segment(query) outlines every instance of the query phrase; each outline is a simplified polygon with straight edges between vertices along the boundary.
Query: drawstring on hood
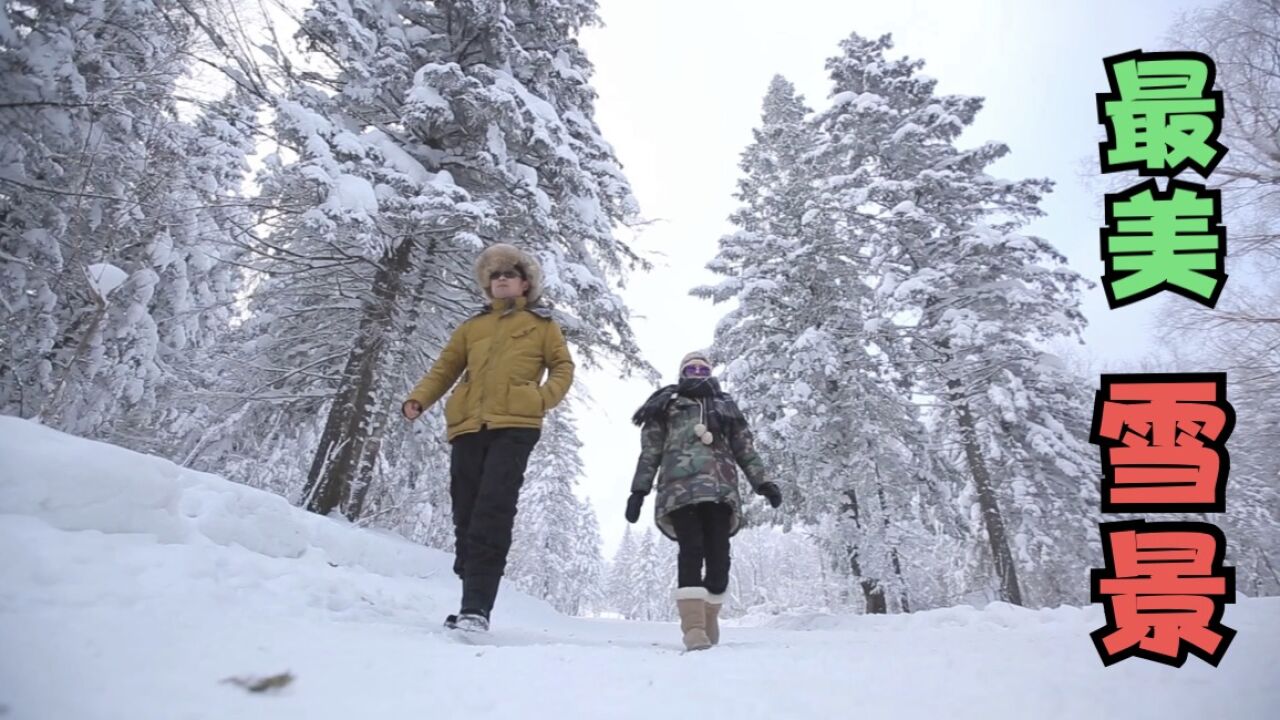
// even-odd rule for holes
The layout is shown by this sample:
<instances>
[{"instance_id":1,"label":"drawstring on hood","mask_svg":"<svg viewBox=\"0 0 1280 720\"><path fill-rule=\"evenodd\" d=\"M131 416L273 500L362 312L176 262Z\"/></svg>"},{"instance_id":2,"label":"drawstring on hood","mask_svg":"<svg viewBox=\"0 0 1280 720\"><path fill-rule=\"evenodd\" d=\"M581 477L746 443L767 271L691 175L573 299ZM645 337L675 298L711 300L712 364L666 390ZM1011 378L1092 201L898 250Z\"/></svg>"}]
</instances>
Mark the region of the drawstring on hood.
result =
<instances>
[{"instance_id":1,"label":"drawstring on hood","mask_svg":"<svg viewBox=\"0 0 1280 720\"><path fill-rule=\"evenodd\" d=\"M694 426L694 432L703 444L710 445L714 442L714 435L710 430L707 423L707 414L706 399L713 397L719 392L718 385L714 386L710 384L713 380L709 378L682 378L673 397L683 394L697 402L699 407L699 423Z\"/></svg>"},{"instance_id":2,"label":"drawstring on hood","mask_svg":"<svg viewBox=\"0 0 1280 720\"><path fill-rule=\"evenodd\" d=\"M699 397L698 402L700 409L700 416L701 422L694 427L694 431L705 445L711 445L714 440L714 435L708 431L706 423L706 408L704 400Z\"/></svg>"}]
</instances>

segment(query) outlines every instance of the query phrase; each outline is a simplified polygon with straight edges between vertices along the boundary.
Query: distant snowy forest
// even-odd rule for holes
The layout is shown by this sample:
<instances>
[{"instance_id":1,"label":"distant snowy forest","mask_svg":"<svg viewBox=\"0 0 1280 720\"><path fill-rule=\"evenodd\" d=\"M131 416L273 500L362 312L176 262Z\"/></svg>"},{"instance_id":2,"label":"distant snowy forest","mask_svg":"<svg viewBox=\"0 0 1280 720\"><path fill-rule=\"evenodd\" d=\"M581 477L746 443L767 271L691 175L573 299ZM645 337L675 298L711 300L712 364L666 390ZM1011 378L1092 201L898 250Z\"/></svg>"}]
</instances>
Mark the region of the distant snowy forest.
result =
<instances>
[{"instance_id":1,"label":"distant snowy forest","mask_svg":"<svg viewBox=\"0 0 1280 720\"><path fill-rule=\"evenodd\" d=\"M99 0L56 3L4 0L0 31L0 412L162 457L280 494L299 506L451 549L447 448L439 405L413 426L399 420L399 404L457 326L481 305L470 264L484 245L512 240L536 254L579 367L608 362L656 383L660 378L636 342L622 286L655 281L646 251L617 230L646 220L595 115L591 64L576 35L598 19L594 0L264 0ZM1228 513L1205 517L1223 528L1243 595L1280 595L1280 147L1280 6L1261 0L1231 0L1177 21L1169 42L1212 53L1228 103L1222 142L1231 150L1214 172L1229 228L1230 291L1213 311L1170 300L1160 320L1172 341L1136 368L1095 367L1079 346L1082 292L1101 292L1068 266L1055 241L1025 232L1053 180L993 177L986 169L1010 150L998 141L964 148L957 138L982 109L982 98L939 94L922 61L895 54L891 39L850 34L828 61L829 97L807 100L781 75L766 89L754 141L742 151L734 228L708 263L719 282L688 289L720 317L712 347L726 388L740 400L786 502L778 512L753 499L735 546L729 613L804 608L898 613L996 599L1033 607L1088 603L1087 569L1099 566L1099 450L1087 442L1098 372L1227 371L1234 410ZM628 530L615 557L605 560L595 510L575 492L584 476L574 394L549 418L527 475L510 563L516 585L567 613L667 618L676 547L644 522Z\"/></svg>"}]
</instances>

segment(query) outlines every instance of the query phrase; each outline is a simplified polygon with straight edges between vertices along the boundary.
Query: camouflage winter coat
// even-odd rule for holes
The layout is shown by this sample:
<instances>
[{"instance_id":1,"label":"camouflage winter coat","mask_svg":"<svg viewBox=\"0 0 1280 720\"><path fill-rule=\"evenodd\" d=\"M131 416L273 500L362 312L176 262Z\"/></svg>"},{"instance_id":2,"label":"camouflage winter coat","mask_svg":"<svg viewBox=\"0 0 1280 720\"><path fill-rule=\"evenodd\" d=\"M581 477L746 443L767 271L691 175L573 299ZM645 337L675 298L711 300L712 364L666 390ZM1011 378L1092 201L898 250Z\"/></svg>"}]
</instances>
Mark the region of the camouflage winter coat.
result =
<instances>
[{"instance_id":1,"label":"camouflage winter coat","mask_svg":"<svg viewBox=\"0 0 1280 720\"><path fill-rule=\"evenodd\" d=\"M755 449L751 432L744 416L730 397L722 393L699 399L677 394L673 385L660 391L636 414L635 421L642 425L641 440L642 447L632 484L632 491L647 493L651 490L657 473L657 496L654 504L656 524L663 534L674 540L676 536L669 514L678 508L703 502L720 502L729 504L733 510L730 533L735 535L741 523L741 499L738 488L737 466L742 466L753 491L766 482L763 464ZM703 444L695 432L695 426L706 421L709 412L716 412L721 424L710 445Z\"/></svg>"}]
</instances>

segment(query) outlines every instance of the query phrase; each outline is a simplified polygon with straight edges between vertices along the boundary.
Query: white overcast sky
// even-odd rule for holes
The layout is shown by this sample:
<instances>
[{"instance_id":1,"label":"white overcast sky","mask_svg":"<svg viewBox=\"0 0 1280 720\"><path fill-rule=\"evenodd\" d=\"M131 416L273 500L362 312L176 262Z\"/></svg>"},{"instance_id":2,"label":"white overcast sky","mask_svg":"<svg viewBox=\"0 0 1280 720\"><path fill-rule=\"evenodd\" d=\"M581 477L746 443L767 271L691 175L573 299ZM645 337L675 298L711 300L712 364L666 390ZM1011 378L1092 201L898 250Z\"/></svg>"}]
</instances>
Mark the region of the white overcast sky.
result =
<instances>
[{"instance_id":1,"label":"white overcast sky","mask_svg":"<svg viewBox=\"0 0 1280 720\"><path fill-rule=\"evenodd\" d=\"M1009 144L1013 152L990 171L999 177L1051 177L1058 185L1042 206L1048 216L1029 228L1065 252L1078 272L1096 280L1103 270L1098 253L1102 200L1096 158L1101 126L1096 122L1094 94L1108 90L1102 57L1134 49L1163 50L1169 25L1180 12L1205 4L1188 0L981 0L840 1L822 0L600 0L605 27L586 30L581 39L596 70L597 120L621 161L645 216L656 221L634 243L659 263L654 273L633 276L625 293L642 350L670 383L682 354L709 345L722 308L687 295L688 288L715 280L703 267L715 253L717 238L729 231L739 156L759 122L760 104L771 77L778 72L793 81L811 107L822 110L831 88L823 65L850 31L873 37L890 31L896 43L894 54L925 59L924 73L937 79L939 92L985 96L985 108L961 142L967 146L995 139ZM586 472L578 492L595 503L609 558L624 530L623 509L640 444L629 416L654 388L642 380L620 381L615 371L583 371L575 384L592 395L577 411ZM1104 367L1146 354L1152 342L1146 329L1153 302L1111 311L1100 286L1086 292L1087 351ZM650 497L640 524L652 523Z\"/></svg>"}]
</instances>

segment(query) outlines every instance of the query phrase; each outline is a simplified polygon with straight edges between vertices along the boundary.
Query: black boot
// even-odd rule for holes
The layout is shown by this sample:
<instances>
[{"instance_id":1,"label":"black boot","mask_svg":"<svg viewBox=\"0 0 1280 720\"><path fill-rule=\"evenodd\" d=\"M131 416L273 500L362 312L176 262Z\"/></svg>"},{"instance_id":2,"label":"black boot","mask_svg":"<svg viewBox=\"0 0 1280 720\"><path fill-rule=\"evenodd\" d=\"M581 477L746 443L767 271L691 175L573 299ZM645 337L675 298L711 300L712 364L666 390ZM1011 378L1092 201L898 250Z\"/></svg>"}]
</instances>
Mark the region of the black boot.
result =
<instances>
[{"instance_id":1,"label":"black boot","mask_svg":"<svg viewBox=\"0 0 1280 720\"><path fill-rule=\"evenodd\" d=\"M487 629L488 620L495 602L501 576L497 575L469 575L463 579L463 589L460 613L458 619L458 624L462 625L462 619L469 618L471 626L478 625L477 618L482 619L485 627L476 629Z\"/></svg>"}]
</instances>

